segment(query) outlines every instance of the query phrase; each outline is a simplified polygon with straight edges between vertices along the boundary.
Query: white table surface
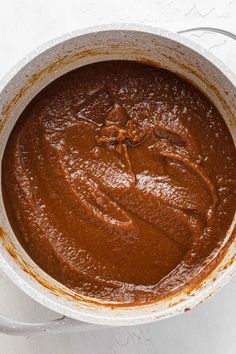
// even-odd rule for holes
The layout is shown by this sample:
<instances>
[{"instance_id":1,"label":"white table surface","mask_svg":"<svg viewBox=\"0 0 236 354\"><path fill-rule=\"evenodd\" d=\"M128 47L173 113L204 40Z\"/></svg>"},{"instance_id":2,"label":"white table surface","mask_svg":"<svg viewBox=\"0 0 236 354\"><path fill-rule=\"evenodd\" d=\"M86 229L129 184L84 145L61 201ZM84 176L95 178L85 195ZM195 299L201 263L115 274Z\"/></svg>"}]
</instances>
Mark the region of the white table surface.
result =
<instances>
[{"instance_id":1,"label":"white table surface","mask_svg":"<svg viewBox=\"0 0 236 354\"><path fill-rule=\"evenodd\" d=\"M157 1L153 0L122 0L116 1L106 0L0 0L0 78L22 57L40 44L66 32L91 25L114 22L123 22L144 23L161 27L174 31L180 29L197 26L211 26L218 27L236 32L236 0L200 0L196 1L188 0ZM229 285L207 302L192 311L180 316L151 324L132 327L115 328L87 333L76 333L35 337L11 337L0 334L0 354L25 354L64 353L73 354L77 353L88 354L131 354L135 353L176 354L236 354L236 277ZM0 274L0 313L11 316L18 320L33 321L41 321L58 317L58 315L46 309L32 300L8 280L5 276ZM217 34L201 33L187 34L192 39L200 43L223 60L232 70L236 70L236 43Z\"/></svg>"}]
</instances>

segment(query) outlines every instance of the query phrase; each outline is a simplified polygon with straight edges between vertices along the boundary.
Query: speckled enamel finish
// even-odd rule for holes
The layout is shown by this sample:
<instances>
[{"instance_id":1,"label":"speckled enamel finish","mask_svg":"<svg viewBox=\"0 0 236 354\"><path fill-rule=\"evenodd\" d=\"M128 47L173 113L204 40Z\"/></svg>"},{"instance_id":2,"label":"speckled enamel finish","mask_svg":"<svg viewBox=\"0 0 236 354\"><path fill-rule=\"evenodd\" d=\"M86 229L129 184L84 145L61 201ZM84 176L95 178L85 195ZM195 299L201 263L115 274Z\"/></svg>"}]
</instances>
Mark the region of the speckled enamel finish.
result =
<instances>
[{"instance_id":1,"label":"speckled enamel finish","mask_svg":"<svg viewBox=\"0 0 236 354\"><path fill-rule=\"evenodd\" d=\"M71 33L46 44L29 55L13 69L0 83L0 112L1 116L0 147L0 158L1 160L8 137L17 119L25 107L40 90L56 78L73 69L86 64L98 61L116 59L128 59L144 61L163 67L175 72L191 81L197 86L212 100L223 116L232 134L235 139L236 121L236 78L222 63L206 51L181 36L158 29L140 25L106 25ZM24 251L14 235L7 219L1 194L0 197L0 223L3 230L0 242L0 266L16 285L38 302L55 311L71 318L95 324L118 325L132 325L150 322L175 315L192 308L208 298L229 281L236 269L236 240L233 241L222 261L203 283L188 293L181 293L171 298L156 303L141 307L113 308L76 295L57 282L37 267ZM234 224L226 237L228 239L233 231ZM75 321L71 320L71 326L75 326Z\"/></svg>"}]
</instances>

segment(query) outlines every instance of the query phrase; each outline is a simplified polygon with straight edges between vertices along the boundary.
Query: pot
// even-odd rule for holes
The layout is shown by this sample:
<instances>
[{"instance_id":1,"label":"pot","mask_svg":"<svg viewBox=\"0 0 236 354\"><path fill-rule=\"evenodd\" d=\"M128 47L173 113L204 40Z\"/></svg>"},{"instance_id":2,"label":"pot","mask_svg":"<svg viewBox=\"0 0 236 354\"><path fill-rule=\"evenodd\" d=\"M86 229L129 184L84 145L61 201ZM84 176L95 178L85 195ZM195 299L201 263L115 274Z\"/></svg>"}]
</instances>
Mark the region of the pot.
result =
<instances>
[{"instance_id":1,"label":"pot","mask_svg":"<svg viewBox=\"0 0 236 354\"><path fill-rule=\"evenodd\" d=\"M213 102L223 117L232 135L236 141L236 78L225 65L208 52L195 44L179 35L162 30L141 25L107 25L74 32L63 36L44 45L26 57L18 64L12 70L0 83L0 160L2 158L8 138L18 118L26 106L39 91L58 77L74 69L87 64L99 61L117 59L135 60L152 64L172 71L192 82L197 87ZM182 291L173 296L149 305L128 307L114 307L106 305L99 301L80 296L59 283L39 268L30 258L20 245L11 228L5 210L1 192L0 197L0 267L18 287L35 300L47 307L70 318L62 317L56 321L40 324L30 324L20 323L1 316L0 321L0 330L5 333L18 334L26 334L78 330L85 330L98 327L87 324L116 326L141 324L162 319L179 314L194 307L207 299L230 280L236 268L236 240L233 236L235 220L225 238L225 243L231 238L231 242L222 260L212 272L199 284L194 289Z\"/></svg>"}]
</instances>

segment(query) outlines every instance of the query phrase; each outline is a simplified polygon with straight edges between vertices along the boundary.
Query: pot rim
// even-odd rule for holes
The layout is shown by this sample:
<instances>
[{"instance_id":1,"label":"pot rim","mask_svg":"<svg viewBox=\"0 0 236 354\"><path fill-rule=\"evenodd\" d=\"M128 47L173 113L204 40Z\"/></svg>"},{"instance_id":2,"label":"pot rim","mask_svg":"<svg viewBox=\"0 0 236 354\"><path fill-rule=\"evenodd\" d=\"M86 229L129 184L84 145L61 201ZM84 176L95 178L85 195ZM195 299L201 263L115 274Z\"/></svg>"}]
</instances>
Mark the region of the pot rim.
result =
<instances>
[{"instance_id":1,"label":"pot rim","mask_svg":"<svg viewBox=\"0 0 236 354\"><path fill-rule=\"evenodd\" d=\"M173 306L169 312L165 309L162 311L144 314L135 316L108 317L96 312L92 313L86 313L86 309L73 309L54 300L49 292L45 295L45 292L41 292L22 278L20 273L13 268L2 253L0 251L0 264L1 268L14 283L22 290L35 300L48 308L73 318L92 323L100 324L121 325L131 325L151 322L155 320L172 316L182 312L187 308L192 308L205 300L212 295L228 282L236 270L236 256L228 268L219 272L217 279L213 282L211 287L207 285L202 291L192 298L189 298ZM157 27L140 24L126 23L118 23L114 24L107 24L89 27L73 31L55 38L41 45L36 49L32 51L17 63L0 81L0 94L5 87L26 65L31 63L35 58L49 49L68 40L82 36L99 32L116 31L127 31L143 33L154 35L169 39L191 49L207 60L217 68L233 85L236 89L236 75L220 60L208 51L192 41L180 35ZM136 312L134 306L132 311ZM155 305L155 303L148 305L150 306ZM217 267L220 266L221 261Z\"/></svg>"}]
</instances>

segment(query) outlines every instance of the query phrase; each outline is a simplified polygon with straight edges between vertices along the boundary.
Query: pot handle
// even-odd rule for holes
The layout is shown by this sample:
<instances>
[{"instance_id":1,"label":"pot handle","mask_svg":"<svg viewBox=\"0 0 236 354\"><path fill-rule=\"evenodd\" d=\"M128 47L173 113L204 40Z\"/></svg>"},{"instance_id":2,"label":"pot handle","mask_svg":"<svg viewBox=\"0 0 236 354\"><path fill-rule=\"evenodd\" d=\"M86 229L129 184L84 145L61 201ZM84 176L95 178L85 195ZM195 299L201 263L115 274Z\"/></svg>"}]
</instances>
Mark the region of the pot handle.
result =
<instances>
[{"instance_id":1,"label":"pot handle","mask_svg":"<svg viewBox=\"0 0 236 354\"><path fill-rule=\"evenodd\" d=\"M103 329L111 327L111 326L100 325L96 325L84 322L69 318L64 316L57 319L45 322L31 323L14 320L4 316L0 314L0 333L5 334L17 336L31 336L35 335L56 334L70 332L84 332L94 330Z\"/></svg>"},{"instance_id":2,"label":"pot handle","mask_svg":"<svg viewBox=\"0 0 236 354\"><path fill-rule=\"evenodd\" d=\"M233 39L236 40L236 34L233 33L229 31L218 28L210 27L194 27L196 28L191 28L178 31L177 32L178 34L182 34L190 32L201 31L212 32L221 34Z\"/></svg>"}]
</instances>

